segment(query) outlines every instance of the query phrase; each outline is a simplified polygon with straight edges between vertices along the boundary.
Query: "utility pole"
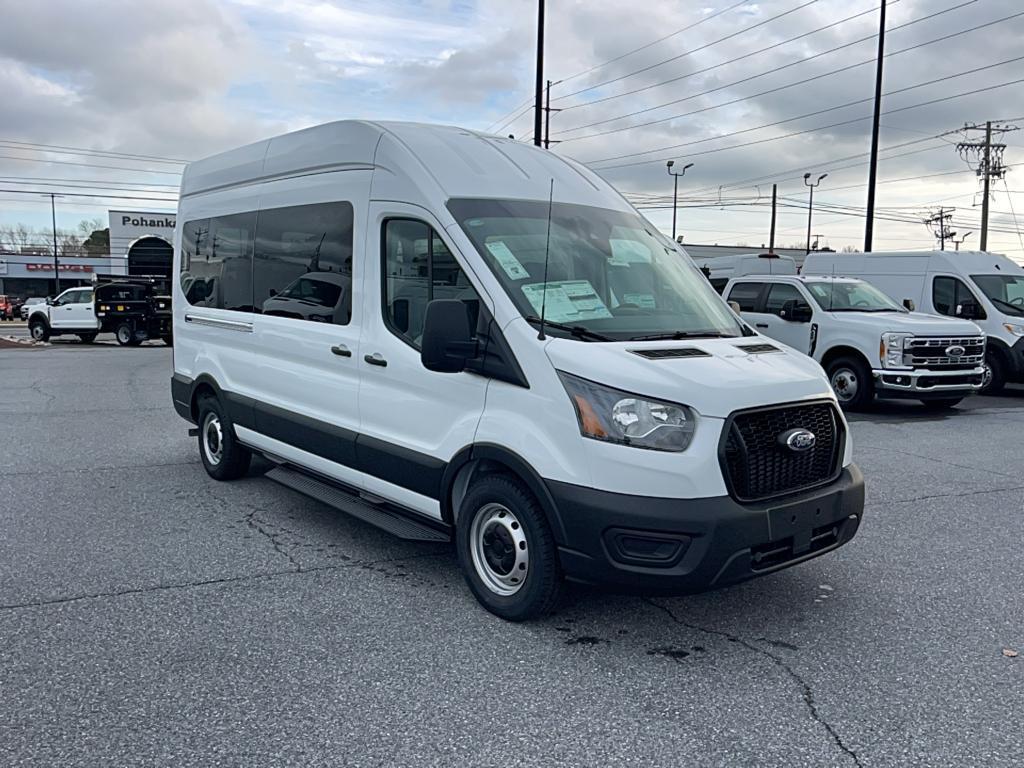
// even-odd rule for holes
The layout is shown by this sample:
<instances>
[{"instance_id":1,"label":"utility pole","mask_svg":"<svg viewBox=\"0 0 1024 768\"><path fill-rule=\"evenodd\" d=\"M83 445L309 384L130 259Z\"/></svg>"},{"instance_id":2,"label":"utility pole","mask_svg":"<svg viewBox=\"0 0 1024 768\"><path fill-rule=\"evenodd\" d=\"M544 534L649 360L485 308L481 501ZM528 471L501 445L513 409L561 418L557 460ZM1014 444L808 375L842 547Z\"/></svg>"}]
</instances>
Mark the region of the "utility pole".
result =
<instances>
[{"instance_id":1,"label":"utility pole","mask_svg":"<svg viewBox=\"0 0 1024 768\"><path fill-rule=\"evenodd\" d=\"M869 173L864 252L870 252L872 248L878 154L883 73L886 8L888 0L882 0L880 9L875 88L869 169Z\"/></svg>"},{"instance_id":2,"label":"utility pole","mask_svg":"<svg viewBox=\"0 0 1024 768\"><path fill-rule=\"evenodd\" d=\"M962 237L958 239L953 238L954 245L957 252L959 251L959 247L962 243L966 241L968 237L972 234L972 231L967 231Z\"/></svg>"},{"instance_id":3,"label":"utility pole","mask_svg":"<svg viewBox=\"0 0 1024 768\"><path fill-rule=\"evenodd\" d=\"M951 222L954 209L947 209L941 206L937 212L925 220L925 224L930 227L934 235L940 241L940 250L945 250L945 244L946 240L956 241L954 239L957 233L951 229Z\"/></svg>"},{"instance_id":4,"label":"utility pole","mask_svg":"<svg viewBox=\"0 0 1024 768\"><path fill-rule=\"evenodd\" d=\"M961 156L983 181L982 216L980 238L980 250L986 251L989 219L990 185L991 178L999 179L1004 177L1007 169L1002 160L1006 144L1000 141L993 143L992 139L994 131L1001 138L1008 131L1018 130L1017 126L998 125L993 128L992 121L986 121L984 128L976 124L965 125L963 129L965 140L956 145ZM984 129L984 139L980 141L969 141L972 132L980 132Z\"/></svg>"},{"instance_id":5,"label":"utility pole","mask_svg":"<svg viewBox=\"0 0 1024 768\"><path fill-rule=\"evenodd\" d=\"M821 241L823 236L820 234L815 234L813 244L815 250L821 250Z\"/></svg>"},{"instance_id":6,"label":"utility pole","mask_svg":"<svg viewBox=\"0 0 1024 768\"><path fill-rule=\"evenodd\" d=\"M563 111L559 108L552 108L550 105L550 93L552 85L557 83L547 79L546 83L545 102L544 113L545 111L544 132L543 145L545 149L548 149L551 143L550 136L550 117L552 112L558 112ZM559 143L557 140L552 143Z\"/></svg>"},{"instance_id":7,"label":"utility pole","mask_svg":"<svg viewBox=\"0 0 1024 768\"><path fill-rule=\"evenodd\" d=\"M771 222L770 231L769 248L768 250L769 254L773 254L774 250L776 226L777 189L777 184L773 183L772 194Z\"/></svg>"},{"instance_id":8,"label":"utility pole","mask_svg":"<svg viewBox=\"0 0 1024 768\"><path fill-rule=\"evenodd\" d=\"M52 224L53 246L54 269L55 279L55 295L60 294L60 282L59 271L58 248L55 214L55 195L51 192L51 206Z\"/></svg>"},{"instance_id":9,"label":"utility pole","mask_svg":"<svg viewBox=\"0 0 1024 768\"><path fill-rule=\"evenodd\" d=\"M676 235L678 187L678 179L685 175L686 170L694 165L690 163L683 167L682 171L678 172L673 172L674 161L670 159L667 163L667 170L669 174L674 177L674 186L672 216L672 240L676 241Z\"/></svg>"},{"instance_id":10,"label":"utility pole","mask_svg":"<svg viewBox=\"0 0 1024 768\"><path fill-rule=\"evenodd\" d=\"M545 0L538 0L537 50L536 78L535 89L534 140L534 145L540 147L542 143L542 123L544 74L543 74L544 40Z\"/></svg>"},{"instance_id":11,"label":"utility pole","mask_svg":"<svg viewBox=\"0 0 1024 768\"><path fill-rule=\"evenodd\" d=\"M804 184L809 187L809 197L808 216L806 246L806 253L810 253L811 235L813 207L813 198L814 190L828 174L824 173L819 176L815 182L810 182L811 172L804 173Z\"/></svg>"}]
</instances>

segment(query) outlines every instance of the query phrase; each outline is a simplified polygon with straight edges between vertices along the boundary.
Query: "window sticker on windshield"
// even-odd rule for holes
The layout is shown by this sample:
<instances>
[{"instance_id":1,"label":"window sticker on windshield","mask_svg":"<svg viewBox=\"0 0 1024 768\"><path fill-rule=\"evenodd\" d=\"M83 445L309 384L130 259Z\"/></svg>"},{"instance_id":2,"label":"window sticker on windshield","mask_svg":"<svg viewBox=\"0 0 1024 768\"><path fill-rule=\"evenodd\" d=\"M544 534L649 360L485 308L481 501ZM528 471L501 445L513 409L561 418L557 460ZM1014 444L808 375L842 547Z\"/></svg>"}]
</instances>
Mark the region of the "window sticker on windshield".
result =
<instances>
[{"instance_id":1,"label":"window sticker on windshield","mask_svg":"<svg viewBox=\"0 0 1024 768\"><path fill-rule=\"evenodd\" d=\"M609 244L611 248L612 256L609 262L614 265L627 266L631 263L649 263L651 259L651 252L645 245L634 240L625 239L609 238Z\"/></svg>"},{"instance_id":2,"label":"window sticker on windshield","mask_svg":"<svg viewBox=\"0 0 1024 768\"><path fill-rule=\"evenodd\" d=\"M624 293L622 300L622 304L632 304L644 309L656 309L656 304L654 295L649 293Z\"/></svg>"},{"instance_id":3,"label":"window sticker on windshield","mask_svg":"<svg viewBox=\"0 0 1024 768\"><path fill-rule=\"evenodd\" d=\"M531 276L503 241L498 240L485 243L486 247L495 258L510 279L518 280L527 278Z\"/></svg>"},{"instance_id":4,"label":"window sticker on windshield","mask_svg":"<svg viewBox=\"0 0 1024 768\"><path fill-rule=\"evenodd\" d=\"M609 318L613 316L588 280L549 282L545 291L543 283L522 286L522 290L539 316L543 309L546 318L556 322L570 322L592 319Z\"/></svg>"}]
</instances>

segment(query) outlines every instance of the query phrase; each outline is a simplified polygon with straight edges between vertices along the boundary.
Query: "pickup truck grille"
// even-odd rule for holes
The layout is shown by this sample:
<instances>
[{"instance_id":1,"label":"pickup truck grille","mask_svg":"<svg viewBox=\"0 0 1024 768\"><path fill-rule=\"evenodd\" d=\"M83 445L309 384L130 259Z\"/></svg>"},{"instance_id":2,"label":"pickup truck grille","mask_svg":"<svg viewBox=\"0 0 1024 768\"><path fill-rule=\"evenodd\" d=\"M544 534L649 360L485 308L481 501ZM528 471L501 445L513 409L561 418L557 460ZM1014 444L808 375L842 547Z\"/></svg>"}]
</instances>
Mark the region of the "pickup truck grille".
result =
<instances>
[{"instance_id":1,"label":"pickup truck grille","mask_svg":"<svg viewBox=\"0 0 1024 768\"><path fill-rule=\"evenodd\" d=\"M720 451L720 460L731 495L741 502L758 501L797 492L830 482L839 474L844 436L842 422L831 403L819 402L781 406L737 412L727 421ZM793 451L780 442L780 435L794 428L803 428L813 433L816 439L814 446L806 451Z\"/></svg>"},{"instance_id":2,"label":"pickup truck grille","mask_svg":"<svg viewBox=\"0 0 1024 768\"><path fill-rule=\"evenodd\" d=\"M985 352L985 337L925 337L908 339L903 358L904 365L925 368L941 368L951 370L972 369L983 363ZM957 351L957 347L964 351L959 355L950 355L949 351Z\"/></svg>"}]
</instances>

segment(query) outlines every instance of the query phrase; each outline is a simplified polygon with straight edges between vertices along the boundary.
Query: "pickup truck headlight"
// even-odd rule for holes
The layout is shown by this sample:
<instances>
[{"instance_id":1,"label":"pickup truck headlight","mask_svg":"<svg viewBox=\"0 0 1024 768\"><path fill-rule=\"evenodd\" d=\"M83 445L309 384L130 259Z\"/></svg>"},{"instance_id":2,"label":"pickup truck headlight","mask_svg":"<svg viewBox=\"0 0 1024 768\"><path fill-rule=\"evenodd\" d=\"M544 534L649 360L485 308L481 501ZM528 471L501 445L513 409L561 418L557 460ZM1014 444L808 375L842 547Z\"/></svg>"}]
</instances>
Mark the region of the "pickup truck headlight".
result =
<instances>
[{"instance_id":1,"label":"pickup truck headlight","mask_svg":"<svg viewBox=\"0 0 1024 768\"><path fill-rule=\"evenodd\" d=\"M1009 323L1004 323L1004 327L1007 331L1013 335L1018 336L1024 336L1024 325L1021 325Z\"/></svg>"},{"instance_id":2,"label":"pickup truck headlight","mask_svg":"<svg viewBox=\"0 0 1024 768\"><path fill-rule=\"evenodd\" d=\"M560 371L559 376L575 408L581 434L592 439L646 449L676 452L684 451L692 441L695 429L695 413L687 406L642 397L601 385Z\"/></svg>"},{"instance_id":3,"label":"pickup truck headlight","mask_svg":"<svg viewBox=\"0 0 1024 768\"><path fill-rule=\"evenodd\" d=\"M882 366L886 368L908 368L903 361L903 356L906 343L912 336L905 333L888 332L881 335L879 354Z\"/></svg>"}]
</instances>

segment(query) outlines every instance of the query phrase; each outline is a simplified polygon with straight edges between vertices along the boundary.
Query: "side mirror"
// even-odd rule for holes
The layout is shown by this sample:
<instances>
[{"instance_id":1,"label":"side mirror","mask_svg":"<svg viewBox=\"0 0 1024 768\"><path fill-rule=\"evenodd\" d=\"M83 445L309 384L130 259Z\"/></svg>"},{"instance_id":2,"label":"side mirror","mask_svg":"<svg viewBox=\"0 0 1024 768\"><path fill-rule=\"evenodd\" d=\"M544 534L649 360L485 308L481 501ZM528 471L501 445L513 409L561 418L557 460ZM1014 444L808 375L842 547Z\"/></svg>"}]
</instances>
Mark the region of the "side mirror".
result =
<instances>
[{"instance_id":1,"label":"side mirror","mask_svg":"<svg viewBox=\"0 0 1024 768\"><path fill-rule=\"evenodd\" d=\"M915 302L911 299L905 298L901 304L909 311L913 312L916 308Z\"/></svg>"},{"instance_id":2,"label":"side mirror","mask_svg":"<svg viewBox=\"0 0 1024 768\"><path fill-rule=\"evenodd\" d=\"M738 302L734 301L727 301L729 306L736 315L741 315L741 306Z\"/></svg>"},{"instance_id":3,"label":"side mirror","mask_svg":"<svg viewBox=\"0 0 1024 768\"><path fill-rule=\"evenodd\" d=\"M779 314L780 318L792 322L804 323L809 322L812 318L812 311L808 305L801 303L796 300L791 299L784 302Z\"/></svg>"},{"instance_id":4,"label":"side mirror","mask_svg":"<svg viewBox=\"0 0 1024 768\"><path fill-rule=\"evenodd\" d=\"M278 291L274 288L270 288L269 291L269 297L274 297L278 295Z\"/></svg>"},{"instance_id":5,"label":"side mirror","mask_svg":"<svg viewBox=\"0 0 1024 768\"><path fill-rule=\"evenodd\" d=\"M54 304L54 299L52 296L48 296L45 300L46 305L51 306Z\"/></svg>"},{"instance_id":6,"label":"side mirror","mask_svg":"<svg viewBox=\"0 0 1024 768\"><path fill-rule=\"evenodd\" d=\"M421 341L421 362L428 370L445 373L456 373L465 370L467 362L477 356L477 343L472 338L468 312L465 303L456 299L436 299L427 304Z\"/></svg>"}]
</instances>

